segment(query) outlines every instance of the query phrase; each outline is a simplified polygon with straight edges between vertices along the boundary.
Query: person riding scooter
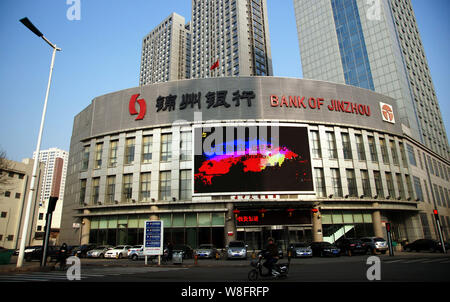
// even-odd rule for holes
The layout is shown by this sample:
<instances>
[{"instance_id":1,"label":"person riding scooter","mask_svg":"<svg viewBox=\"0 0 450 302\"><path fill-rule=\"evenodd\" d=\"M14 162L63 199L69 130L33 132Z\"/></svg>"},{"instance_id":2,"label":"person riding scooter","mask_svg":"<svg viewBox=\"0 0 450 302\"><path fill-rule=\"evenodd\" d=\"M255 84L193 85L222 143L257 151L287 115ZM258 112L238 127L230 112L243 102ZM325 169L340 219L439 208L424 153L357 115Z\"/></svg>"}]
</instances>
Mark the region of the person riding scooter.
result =
<instances>
[{"instance_id":1,"label":"person riding scooter","mask_svg":"<svg viewBox=\"0 0 450 302\"><path fill-rule=\"evenodd\" d=\"M279 274L276 270L273 270L275 264L278 260L279 256L278 255L278 248L277 246L274 242L273 238L269 237L268 239L268 243L265 249L264 257L266 260L264 264L263 265L269 270L268 272L268 276L273 275L275 276Z\"/></svg>"}]
</instances>

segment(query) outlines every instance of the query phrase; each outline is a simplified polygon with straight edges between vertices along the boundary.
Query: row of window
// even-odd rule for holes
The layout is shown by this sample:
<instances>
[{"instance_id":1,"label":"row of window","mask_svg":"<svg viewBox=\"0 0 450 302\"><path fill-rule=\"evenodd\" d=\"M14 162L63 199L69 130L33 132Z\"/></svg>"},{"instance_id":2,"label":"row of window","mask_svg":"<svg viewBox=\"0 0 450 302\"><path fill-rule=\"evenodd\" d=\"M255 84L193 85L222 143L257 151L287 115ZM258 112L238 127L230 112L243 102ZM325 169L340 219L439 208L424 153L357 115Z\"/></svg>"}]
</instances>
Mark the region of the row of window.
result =
<instances>
[{"instance_id":1,"label":"row of window","mask_svg":"<svg viewBox=\"0 0 450 302\"><path fill-rule=\"evenodd\" d=\"M180 155L180 161L192 160L192 136L191 132L181 132ZM161 134L160 157L160 162L168 162L172 160L172 134ZM143 136L142 140L141 157L141 163L144 164L151 163L153 158L153 138L152 134L147 136ZM130 165L134 163L136 154L136 138L127 138L125 142L125 149L123 161L124 165ZM118 163L118 140L111 140L109 146L108 162L107 165L109 168L116 167ZM93 167L95 169L99 169L102 167L103 149L103 143L97 143L95 146L95 151ZM85 146L83 151L82 166L82 170L87 170L89 165L90 150L90 146Z\"/></svg>"},{"instance_id":2,"label":"row of window","mask_svg":"<svg viewBox=\"0 0 450 302\"><path fill-rule=\"evenodd\" d=\"M119 201L116 197L116 190L117 184L116 179L116 175L111 175L106 177L106 187L104 197L100 196L100 177L96 177L92 178L91 187L91 196L86 198L87 179L81 179L80 188L80 204L91 204L95 205L100 204L103 202L107 204L120 203L118 202L125 203L133 202L133 191L138 189L138 200L141 202L148 202L152 200L151 195L151 172L140 173L139 184L139 188L133 188L133 174L124 174L122 177L121 190ZM161 171L159 174L158 200L171 201L177 198L172 195L172 190L171 186L172 178L172 171ZM179 200L192 200L191 178L192 180L191 170L180 170L179 181L179 189L178 196Z\"/></svg>"}]
</instances>

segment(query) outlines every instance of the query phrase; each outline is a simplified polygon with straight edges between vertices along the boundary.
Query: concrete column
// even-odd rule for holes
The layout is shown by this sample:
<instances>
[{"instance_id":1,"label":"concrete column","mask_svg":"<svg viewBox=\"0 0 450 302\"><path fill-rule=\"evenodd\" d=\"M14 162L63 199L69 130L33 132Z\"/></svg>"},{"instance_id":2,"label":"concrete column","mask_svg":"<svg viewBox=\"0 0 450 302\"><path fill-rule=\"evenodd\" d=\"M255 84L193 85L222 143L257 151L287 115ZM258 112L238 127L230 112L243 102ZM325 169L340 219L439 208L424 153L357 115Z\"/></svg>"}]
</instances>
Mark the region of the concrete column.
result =
<instances>
[{"instance_id":1,"label":"concrete column","mask_svg":"<svg viewBox=\"0 0 450 302\"><path fill-rule=\"evenodd\" d=\"M159 220L159 215L155 213L151 213L149 218L151 219L149 220ZM150 207L151 211L157 211L158 209L158 207L156 206L152 206Z\"/></svg>"},{"instance_id":2,"label":"concrete column","mask_svg":"<svg viewBox=\"0 0 450 302\"><path fill-rule=\"evenodd\" d=\"M227 211L225 219L225 243L227 246L230 241L236 240L236 232L235 217L233 212L234 208L234 207L233 203L227 203L226 205ZM227 234L232 233L231 237Z\"/></svg>"},{"instance_id":3,"label":"concrete column","mask_svg":"<svg viewBox=\"0 0 450 302\"><path fill-rule=\"evenodd\" d=\"M319 242L323 241L323 233L321 215L321 213L318 209L318 212L312 214L312 225L313 241L315 242Z\"/></svg>"},{"instance_id":4,"label":"concrete column","mask_svg":"<svg viewBox=\"0 0 450 302\"><path fill-rule=\"evenodd\" d=\"M82 220L81 233L81 240L80 244L82 245L85 244L89 244L89 238L91 226L91 219L87 217L84 217ZM88 214L91 212L88 210L84 210L84 214Z\"/></svg>"},{"instance_id":5,"label":"concrete column","mask_svg":"<svg viewBox=\"0 0 450 302\"><path fill-rule=\"evenodd\" d=\"M374 231L374 235L377 237L383 237L383 234L381 220L380 210L378 210L379 206L379 204L377 203L373 203L373 207L376 209L372 212L372 220Z\"/></svg>"}]
</instances>

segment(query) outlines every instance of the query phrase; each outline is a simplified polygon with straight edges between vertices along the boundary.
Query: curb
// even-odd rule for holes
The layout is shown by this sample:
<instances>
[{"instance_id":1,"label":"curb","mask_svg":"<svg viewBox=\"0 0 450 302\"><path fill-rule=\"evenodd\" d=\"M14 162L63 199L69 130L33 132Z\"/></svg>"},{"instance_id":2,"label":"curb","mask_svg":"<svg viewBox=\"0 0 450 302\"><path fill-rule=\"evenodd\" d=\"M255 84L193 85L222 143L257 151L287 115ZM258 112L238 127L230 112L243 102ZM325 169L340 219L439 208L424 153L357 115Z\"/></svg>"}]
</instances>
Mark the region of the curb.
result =
<instances>
[{"instance_id":1,"label":"curb","mask_svg":"<svg viewBox=\"0 0 450 302\"><path fill-rule=\"evenodd\" d=\"M41 266L34 266L24 267L18 268L14 266L15 267L8 267L4 268L0 267L0 274L5 273L11 273L30 272L47 272L55 270L55 267L53 266L39 267Z\"/></svg>"}]
</instances>

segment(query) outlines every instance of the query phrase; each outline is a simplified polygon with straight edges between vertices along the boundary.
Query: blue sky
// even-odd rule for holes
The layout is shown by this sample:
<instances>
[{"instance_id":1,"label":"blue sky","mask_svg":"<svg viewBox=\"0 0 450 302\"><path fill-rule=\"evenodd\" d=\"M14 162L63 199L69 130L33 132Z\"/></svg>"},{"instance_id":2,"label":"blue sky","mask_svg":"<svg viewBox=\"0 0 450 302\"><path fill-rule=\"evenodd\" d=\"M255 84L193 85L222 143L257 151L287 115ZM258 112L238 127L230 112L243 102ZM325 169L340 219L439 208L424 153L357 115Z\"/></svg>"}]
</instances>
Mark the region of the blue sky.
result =
<instances>
[{"instance_id":1,"label":"blue sky","mask_svg":"<svg viewBox=\"0 0 450 302\"><path fill-rule=\"evenodd\" d=\"M0 0L0 6L0 149L6 151L8 158L18 161L31 156L35 149L51 59L51 48L22 25L18 20L26 16L41 30L48 39L62 48L62 52L57 53L41 149L53 147L69 150L74 116L90 104L93 97L138 85L141 44L142 38L172 12L176 12L190 21L191 0L81 0L81 20L68 20L66 14L71 5L66 4L66 0ZM412 0L421 35L446 128L450 129L449 83L450 23L448 17L450 10L450 0ZM274 76L302 77L299 48L292 0L267 0Z\"/></svg>"}]
</instances>

